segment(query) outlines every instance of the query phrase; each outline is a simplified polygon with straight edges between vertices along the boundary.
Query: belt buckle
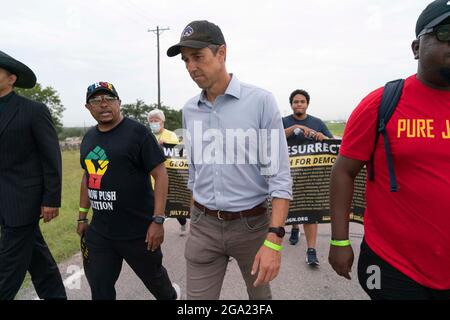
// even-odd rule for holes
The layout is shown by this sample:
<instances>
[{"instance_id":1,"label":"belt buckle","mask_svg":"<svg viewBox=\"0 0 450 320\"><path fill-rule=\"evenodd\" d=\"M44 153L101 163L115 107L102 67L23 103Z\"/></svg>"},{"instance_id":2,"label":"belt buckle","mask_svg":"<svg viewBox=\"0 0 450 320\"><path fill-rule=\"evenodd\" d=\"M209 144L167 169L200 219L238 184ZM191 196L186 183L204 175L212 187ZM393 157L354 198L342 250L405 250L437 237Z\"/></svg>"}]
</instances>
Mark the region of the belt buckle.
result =
<instances>
[{"instance_id":1,"label":"belt buckle","mask_svg":"<svg viewBox=\"0 0 450 320\"><path fill-rule=\"evenodd\" d=\"M220 215L221 210L217 210L217 218L222 221L224 220Z\"/></svg>"}]
</instances>

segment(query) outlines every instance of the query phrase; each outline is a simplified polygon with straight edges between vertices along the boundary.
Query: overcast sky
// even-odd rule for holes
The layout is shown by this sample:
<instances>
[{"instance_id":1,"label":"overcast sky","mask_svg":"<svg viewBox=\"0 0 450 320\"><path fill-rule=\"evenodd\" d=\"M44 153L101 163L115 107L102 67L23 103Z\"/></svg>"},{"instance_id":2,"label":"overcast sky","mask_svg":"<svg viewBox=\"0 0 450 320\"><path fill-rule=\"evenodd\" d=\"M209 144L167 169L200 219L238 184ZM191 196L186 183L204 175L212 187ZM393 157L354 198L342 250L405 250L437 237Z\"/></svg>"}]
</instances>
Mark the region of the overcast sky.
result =
<instances>
[{"instance_id":1,"label":"overcast sky","mask_svg":"<svg viewBox=\"0 0 450 320\"><path fill-rule=\"evenodd\" d=\"M346 120L354 108L365 95L390 80L415 74L417 67L410 48L413 39L417 17L431 0L321 0L268 0L250 1L238 0L216 1L192 0L188 1L154 0L46 0L42 1L22 0L6 1L2 2L2 15L0 31L0 49L25 63L34 70L41 85L51 86L57 90L66 109L63 119L64 126L93 125L94 121L84 106L85 91L89 84L100 81L109 81L115 85L123 103L130 103L142 98L146 103L157 103L156 34L147 31L158 26L171 29L161 35L161 98L163 103L179 110L186 101L200 90L190 78L179 56L172 58L166 56L167 48L178 42L182 30L192 20L206 19L219 25L223 31L228 48L227 69L241 80L267 89L275 95L283 116L290 114L289 93L298 88L305 89L312 95L309 113L325 120Z\"/></svg>"}]
</instances>

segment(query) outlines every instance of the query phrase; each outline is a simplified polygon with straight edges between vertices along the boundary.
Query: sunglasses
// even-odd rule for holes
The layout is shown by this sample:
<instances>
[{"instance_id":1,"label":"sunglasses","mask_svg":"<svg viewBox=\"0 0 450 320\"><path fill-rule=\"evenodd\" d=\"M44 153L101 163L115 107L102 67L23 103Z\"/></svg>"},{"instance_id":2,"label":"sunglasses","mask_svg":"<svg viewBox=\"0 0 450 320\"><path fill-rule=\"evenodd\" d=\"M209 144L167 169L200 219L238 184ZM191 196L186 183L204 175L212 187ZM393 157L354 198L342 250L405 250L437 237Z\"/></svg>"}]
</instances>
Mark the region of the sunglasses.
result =
<instances>
[{"instance_id":1,"label":"sunglasses","mask_svg":"<svg viewBox=\"0 0 450 320\"><path fill-rule=\"evenodd\" d=\"M436 27L427 29L425 29L419 34L417 38L419 38L424 35L427 34L434 34L439 41L446 42L450 41L450 24L446 24L444 25L440 25Z\"/></svg>"},{"instance_id":2,"label":"sunglasses","mask_svg":"<svg viewBox=\"0 0 450 320\"><path fill-rule=\"evenodd\" d=\"M119 99L118 98L113 96L107 95L103 96L98 96L94 98L88 100L88 103L94 106L99 106L102 102L104 100L108 103L106 104L111 104L115 101Z\"/></svg>"}]
</instances>

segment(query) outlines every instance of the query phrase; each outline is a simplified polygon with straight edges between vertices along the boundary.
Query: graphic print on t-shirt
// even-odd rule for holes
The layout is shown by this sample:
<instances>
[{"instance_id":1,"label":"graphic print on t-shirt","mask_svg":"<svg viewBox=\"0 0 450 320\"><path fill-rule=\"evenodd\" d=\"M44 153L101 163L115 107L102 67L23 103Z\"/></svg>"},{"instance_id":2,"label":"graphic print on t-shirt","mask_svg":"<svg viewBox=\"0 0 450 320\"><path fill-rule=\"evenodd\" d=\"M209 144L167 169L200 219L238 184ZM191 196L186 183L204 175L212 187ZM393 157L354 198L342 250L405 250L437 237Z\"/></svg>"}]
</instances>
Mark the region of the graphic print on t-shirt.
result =
<instances>
[{"instance_id":1,"label":"graphic print on t-shirt","mask_svg":"<svg viewBox=\"0 0 450 320\"><path fill-rule=\"evenodd\" d=\"M445 124L441 122L440 126L443 130L440 136L437 132L437 138L436 135L435 129L437 121L433 119L399 119L397 123L397 138L408 138L406 139L415 138L424 138L433 139L442 137L443 140L450 139L450 120L445 120Z\"/></svg>"},{"instance_id":2,"label":"graphic print on t-shirt","mask_svg":"<svg viewBox=\"0 0 450 320\"><path fill-rule=\"evenodd\" d=\"M87 170L89 174L89 180L88 185L90 189L101 189L101 181L108 168L109 161L107 156L104 150L100 147L96 146L93 151L90 151L84 161L86 165Z\"/></svg>"}]
</instances>

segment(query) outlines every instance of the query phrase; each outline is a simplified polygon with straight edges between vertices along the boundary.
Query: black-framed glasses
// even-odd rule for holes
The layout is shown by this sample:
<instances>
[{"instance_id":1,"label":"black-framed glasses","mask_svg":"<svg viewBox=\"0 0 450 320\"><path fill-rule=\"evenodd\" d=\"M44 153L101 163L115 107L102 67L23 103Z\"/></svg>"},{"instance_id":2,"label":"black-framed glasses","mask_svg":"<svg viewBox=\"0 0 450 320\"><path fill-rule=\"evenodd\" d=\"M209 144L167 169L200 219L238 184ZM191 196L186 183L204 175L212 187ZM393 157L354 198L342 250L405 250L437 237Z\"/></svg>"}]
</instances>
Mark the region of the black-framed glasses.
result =
<instances>
[{"instance_id":1,"label":"black-framed glasses","mask_svg":"<svg viewBox=\"0 0 450 320\"><path fill-rule=\"evenodd\" d=\"M450 41L450 24L446 24L444 25L440 25L436 27L432 28L425 29L421 32L419 34L417 38L419 38L424 35L427 34L434 34L439 41L446 42Z\"/></svg>"},{"instance_id":2,"label":"black-framed glasses","mask_svg":"<svg viewBox=\"0 0 450 320\"><path fill-rule=\"evenodd\" d=\"M94 106L99 106L102 102L104 100L108 103L106 104L111 104L115 101L119 99L118 98L110 95L105 95L103 96L98 96L94 98L89 99L88 102L90 104Z\"/></svg>"}]
</instances>

